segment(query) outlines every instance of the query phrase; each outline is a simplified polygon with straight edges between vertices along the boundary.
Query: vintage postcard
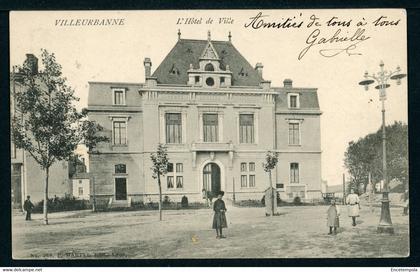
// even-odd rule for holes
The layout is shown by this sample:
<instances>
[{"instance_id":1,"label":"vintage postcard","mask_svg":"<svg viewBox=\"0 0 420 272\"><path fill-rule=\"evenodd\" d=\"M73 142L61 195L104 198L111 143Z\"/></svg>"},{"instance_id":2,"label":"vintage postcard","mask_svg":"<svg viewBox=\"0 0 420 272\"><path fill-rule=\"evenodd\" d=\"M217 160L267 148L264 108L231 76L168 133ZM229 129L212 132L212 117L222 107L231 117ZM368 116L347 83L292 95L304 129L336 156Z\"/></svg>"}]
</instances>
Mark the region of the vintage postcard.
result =
<instances>
[{"instance_id":1,"label":"vintage postcard","mask_svg":"<svg viewBox=\"0 0 420 272\"><path fill-rule=\"evenodd\" d=\"M279 10L40 11L16 11L10 13L10 64L12 228L12 256L16 260L77 259L338 258L398 258L410 256L407 95L407 31L405 9Z\"/></svg>"}]
</instances>

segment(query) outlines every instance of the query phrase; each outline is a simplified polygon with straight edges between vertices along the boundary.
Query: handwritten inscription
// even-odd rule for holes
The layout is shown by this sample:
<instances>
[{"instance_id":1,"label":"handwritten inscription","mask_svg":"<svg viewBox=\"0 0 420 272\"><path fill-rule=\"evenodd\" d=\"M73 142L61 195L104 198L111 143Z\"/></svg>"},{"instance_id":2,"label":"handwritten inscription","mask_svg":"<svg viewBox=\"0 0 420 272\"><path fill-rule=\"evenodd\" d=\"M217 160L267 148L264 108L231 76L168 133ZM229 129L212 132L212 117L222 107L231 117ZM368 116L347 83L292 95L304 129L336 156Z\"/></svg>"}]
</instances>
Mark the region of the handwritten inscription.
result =
<instances>
[{"instance_id":1,"label":"handwritten inscription","mask_svg":"<svg viewBox=\"0 0 420 272\"><path fill-rule=\"evenodd\" d=\"M300 20L296 20L296 16L284 18L278 21L274 21L268 22L263 19L265 17L269 17L269 15L263 15L261 11L257 15L249 18L251 20L247 23L245 23L245 28L250 27L254 29L267 28L298 28L302 27L304 21ZM300 12L299 17L303 16Z\"/></svg>"},{"instance_id":2,"label":"handwritten inscription","mask_svg":"<svg viewBox=\"0 0 420 272\"><path fill-rule=\"evenodd\" d=\"M255 16L249 17L244 24L244 27L256 30L275 29L281 30L294 29L301 31L305 29L313 29L304 41L305 45L298 53L298 60L303 59L308 53L316 49L320 56L329 58L344 54L348 56L357 56L362 55L360 48L359 48L362 43L372 38L367 32L367 25L377 27L391 27L396 26L400 23L401 19L389 18L386 16L380 16L371 21L366 20L364 17L358 18L341 18L338 16L331 16L327 18L321 18L314 13L308 17L298 13L294 16L279 18L271 18L269 14L258 12ZM331 33L330 29L335 29L332 35L324 33Z\"/></svg>"},{"instance_id":3,"label":"handwritten inscription","mask_svg":"<svg viewBox=\"0 0 420 272\"><path fill-rule=\"evenodd\" d=\"M339 43L352 42L350 44L343 47L336 48L330 49L323 49L319 50L320 54L325 57L332 57L344 52L345 52L349 55L362 55L359 53L352 52L357 48L357 44L366 40L370 38L370 37L364 35L365 29L358 28L351 36L341 35L341 29L339 29L335 32L333 36L329 37L322 37L320 29L315 29L309 36L306 40L307 45L299 54L298 59L301 60L306 54L310 49L316 46L326 44L334 44Z\"/></svg>"}]
</instances>

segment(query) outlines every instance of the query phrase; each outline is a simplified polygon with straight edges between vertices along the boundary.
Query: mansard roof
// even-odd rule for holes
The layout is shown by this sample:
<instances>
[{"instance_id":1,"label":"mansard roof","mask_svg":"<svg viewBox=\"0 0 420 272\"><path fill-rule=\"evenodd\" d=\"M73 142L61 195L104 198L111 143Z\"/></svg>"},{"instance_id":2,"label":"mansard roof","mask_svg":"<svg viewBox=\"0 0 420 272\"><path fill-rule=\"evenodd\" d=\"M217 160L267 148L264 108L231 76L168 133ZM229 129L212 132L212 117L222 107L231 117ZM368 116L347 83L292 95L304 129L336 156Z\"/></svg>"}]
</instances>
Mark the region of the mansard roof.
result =
<instances>
[{"instance_id":1,"label":"mansard roof","mask_svg":"<svg viewBox=\"0 0 420 272\"><path fill-rule=\"evenodd\" d=\"M317 92L317 89L313 88L273 88L278 93L276 101L276 109L279 110L288 108L287 95L289 93L295 93L299 94L300 109L314 109L318 110L320 109Z\"/></svg>"},{"instance_id":2,"label":"mansard roof","mask_svg":"<svg viewBox=\"0 0 420 272\"><path fill-rule=\"evenodd\" d=\"M199 61L202 56L204 50L208 43L208 40L179 39L175 45L155 71L152 76L157 78L157 82L160 84L187 84L188 80L187 72L190 68L191 63L196 70L199 66ZM227 65L232 73L232 86L259 86L259 84L262 79L256 70L251 65L229 41L210 41L215 50L220 60L220 66L222 70L225 70Z\"/></svg>"}]
</instances>

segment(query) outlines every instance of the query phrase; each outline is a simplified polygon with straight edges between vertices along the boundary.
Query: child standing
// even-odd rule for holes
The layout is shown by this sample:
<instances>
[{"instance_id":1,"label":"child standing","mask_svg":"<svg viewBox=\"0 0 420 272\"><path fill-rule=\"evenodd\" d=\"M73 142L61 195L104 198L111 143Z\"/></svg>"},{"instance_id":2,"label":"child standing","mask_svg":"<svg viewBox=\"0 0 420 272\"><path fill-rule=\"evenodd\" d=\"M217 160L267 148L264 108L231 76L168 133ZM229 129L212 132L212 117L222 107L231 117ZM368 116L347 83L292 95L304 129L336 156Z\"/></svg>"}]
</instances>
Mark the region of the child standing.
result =
<instances>
[{"instance_id":1,"label":"child standing","mask_svg":"<svg viewBox=\"0 0 420 272\"><path fill-rule=\"evenodd\" d=\"M213 207L214 211L213 224L212 226L214 230L215 228L217 234L216 239L225 238L227 238L223 235L222 231L222 228L227 228L227 222L225 214L226 210L227 212L226 207L224 202L222 199L224 192L222 191L218 193L218 195L217 199L214 203Z\"/></svg>"},{"instance_id":2,"label":"child standing","mask_svg":"<svg viewBox=\"0 0 420 272\"><path fill-rule=\"evenodd\" d=\"M334 235L337 234L337 229L339 226L339 220L340 212L338 206L336 206L336 204L335 199L331 199L331 204L327 211L327 225L329 228L329 235L334 234Z\"/></svg>"}]
</instances>

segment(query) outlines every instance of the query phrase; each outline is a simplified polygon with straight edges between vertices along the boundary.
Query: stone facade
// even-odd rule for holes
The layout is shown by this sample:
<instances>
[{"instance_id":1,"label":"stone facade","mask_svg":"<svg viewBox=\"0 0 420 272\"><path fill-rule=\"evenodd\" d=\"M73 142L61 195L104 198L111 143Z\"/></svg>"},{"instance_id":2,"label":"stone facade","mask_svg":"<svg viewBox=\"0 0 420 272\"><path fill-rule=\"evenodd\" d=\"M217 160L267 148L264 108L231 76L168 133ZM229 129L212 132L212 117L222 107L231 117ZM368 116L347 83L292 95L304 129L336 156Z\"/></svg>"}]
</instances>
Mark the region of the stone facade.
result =
<instances>
[{"instance_id":1,"label":"stone facade","mask_svg":"<svg viewBox=\"0 0 420 272\"><path fill-rule=\"evenodd\" d=\"M45 173L29 153L24 150L16 148L12 140L11 143L11 180L12 202L12 207L16 209L22 209L27 195L31 196L31 200L34 204L44 199ZM49 184L49 189L48 191L50 199L55 196L63 197L67 194L71 194L71 183L69 179L68 161L60 161L55 163L50 167ZM20 114L15 107L15 94L19 92L25 92L24 84L23 86L20 73L13 73L11 78L10 87L10 109L11 117L16 116ZM38 73L38 60L33 54L27 54L27 60L32 66L33 72Z\"/></svg>"},{"instance_id":2,"label":"stone facade","mask_svg":"<svg viewBox=\"0 0 420 272\"><path fill-rule=\"evenodd\" d=\"M243 58L230 41L212 41L210 35L207 40L196 40L180 39L155 71L151 73L152 61L145 57L145 83L89 82L90 86L88 104L89 118L104 127L103 133L111 139L109 143L101 143L94 152L90 153L90 170L97 200L104 201L111 199L119 201L156 201L158 194L157 181L152 179L150 153L155 151L158 143L166 143L173 170L162 180L163 195L178 203L183 195L188 196L190 202L202 201L206 191L210 194L223 189L228 200L261 199L269 184L268 174L264 172L262 165L267 151L272 150L279 152L279 162L273 174L273 182L283 199L292 199L297 196L303 199L319 198L321 193L320 111L316 88L293 88L291 80L284 80L284 87L271 87L270 81L264 80L262 76L263 65L259 62L254 68Z\"/></svg>"}]
</instances>

